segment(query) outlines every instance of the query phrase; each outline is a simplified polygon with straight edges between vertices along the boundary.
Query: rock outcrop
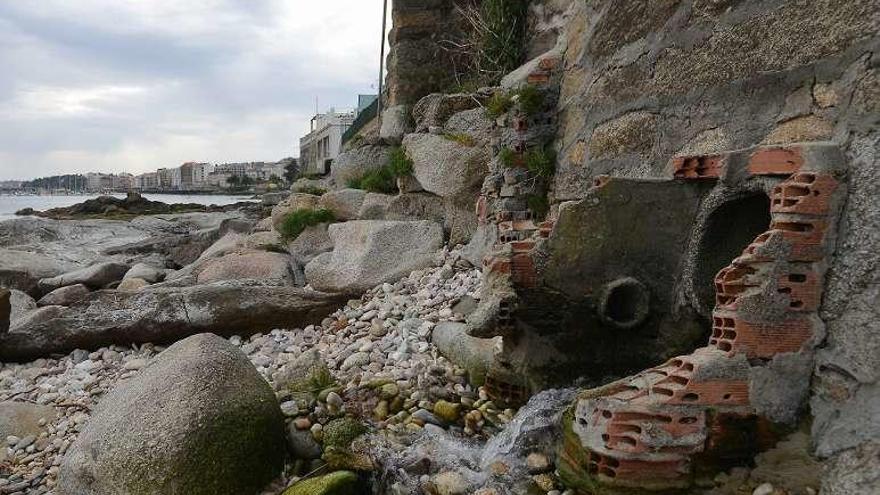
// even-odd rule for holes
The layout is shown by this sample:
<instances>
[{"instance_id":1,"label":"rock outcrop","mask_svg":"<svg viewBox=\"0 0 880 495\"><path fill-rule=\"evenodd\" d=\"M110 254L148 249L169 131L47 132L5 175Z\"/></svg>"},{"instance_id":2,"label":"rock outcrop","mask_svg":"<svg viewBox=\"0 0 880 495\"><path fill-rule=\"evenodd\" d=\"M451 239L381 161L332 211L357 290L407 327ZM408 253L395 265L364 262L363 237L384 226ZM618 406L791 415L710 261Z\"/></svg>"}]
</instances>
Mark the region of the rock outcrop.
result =
<instances>
[{"instance_id":1,"label":"rock outcrop","mask_svg":"<svg viewBox=\"0 0 880 495\"><path fill-rule=\"evenodd\" d=\"M224 335L261 332L281 327L302 326L319 321L344 301L344 297L291 287L263 285L252 282L221 282L189 287L169 287L153 286L134 292L99 291L69 308L49 306L30 312L16 322L9 333L0 334L0 361L19 361L80 348L90 349L112 344L126 345L150 342L173 342L194 334L208 332Z\"/></svg>"},{"instance_id":2,"label":"rock outcrop","mask_svg":"<svg viewBox=\"0 0 880 495\"><path fill-rule=\"evenodd\" d=\"M101 289L114 282L120 281L129 270L129 266L121 263L109 262L97 264L78 270L50 278L41 279L38 283L39 289L45 293L53 291L56 289L77 284L81 284L91 289Z\"/></svg>"},{"instance_id":3,"label":"rock outcrop","mask_svg":"<svg viewBox=\"0 0 880 495\"><path fill-rule=\"evenodd\" d=\"M320 196L303 193L294 193L274 207L271 213L272 225L276 231L280 231L284 219L288 214L300 209L316 209L319 204Z\"/></svg>"},{"instance_id":4,"label":"rock outcrop","mask_svg":"<svg viewBox=\"0 0 880 495\"><path fill-rule=\"evenodd\" d=\"M76 268L75 264L68 262L61 261L54 257L37 253L8 249L0 249L0 285L12 289L16 289L32 295L39 295L38 282L44 278L54 277Z\"/></svg>"},{"instance_id":5,"label":"rock outcrop","mask_svg":"<svg viewBox=\"0 0 880 495\"><path fill-rule=\"evenodd\" d=\"M341 189L335 191L329 192L321 196L319 206L332 212L335 218L341 221L345 221L358 219L360 210L366 198L367 192L359 189Z\"/></svg>"},{"instance_id":6,"label":"rock outcrop","mask_svg":"<svg viewBox=\"0 0 880 495\"><path fill-rule=\"evenodd\" d=\"M438 224L428 221L405 222L389 221L353 221L331 225L328 232L334 244L333 252L321 254L306 265L305 274L311 286L318 290L358 294L379 284L396 280L415 270L429 266L436 251L443 245L442 229Z\"/></svg>"},{"instance_id":7,"label":"rock outcrop","mask_svg":"<svg viewBox=\"0 0 880 495\"><path fill-rule=\"evenodd\" d=\"M232 253L205 262L198 271L197 282L201 284L207 284L227 280L258 280L266 284L289 285L293 284L294 279L291 267L291 257L285 254L263 251L247 251L240 253Z\"/></svg>"},{"instance_id":8,"label":"rock outcrop","mask_svg":"<svg viewBox=\"0 0 880 495\"><path fill-rule=\"evenodd\" d=\"M137 263L128 270L123 278L123 280L134 278L141 279L151 284L161 282L165 277L166 273L164 269L145 263Z\"/></svg>"},{"instance_id":9,"label":"rock outcrop","mask_svg":"<svg viewBox=\"0 0 880 495\"><path fill-rule=\"evenodd\" d=\"M88 296L91 291L83 284L75 284L55 289L44 296L36 302L37 306L69 306Z\"/></svg>"},{"instance_id":10,"label":"rock outcrop","mask_svg":"<svg viewBox=\"0 0 880 495\"><path fill-rule=\"evenodd\" d=\"M460 143L448 137L434 134L409 134L404 139L404 146L413 162L413 175L425 190L445 198L453 198L465 195L475 197L488 171L489 155L487 149L481 146L471 146Z\"/></svg>"},{"instance_id":11,"label":"rock outcrop","mask_svg":"<svg viewBox=\"0 0 880 495\"><path fill-rule=\"evenodd\" d=\"M390 154L390 148L386 146L374 145L366 145L341 153L334 161L330 176L337 187L346 187L349 180L358 179L368 172L379 169L387 164Z\"/></svg>"},{"instance_id":12,"label":"rock outcrop","mask_svg":"<svg viewBox=\"0 0 880 495\"><path fill-rule=\"evenodd\" d=\"M59 475L58 492L62 495L122 495L141 494L170 495L244 495L257 493L280 473L284 458L283 422L278 403L272 390L240 350L216 335L202 334L181 341L170 347L135 378L120 385L103 399L93 417L64 458Z\"/></svg>"}]
</instances>

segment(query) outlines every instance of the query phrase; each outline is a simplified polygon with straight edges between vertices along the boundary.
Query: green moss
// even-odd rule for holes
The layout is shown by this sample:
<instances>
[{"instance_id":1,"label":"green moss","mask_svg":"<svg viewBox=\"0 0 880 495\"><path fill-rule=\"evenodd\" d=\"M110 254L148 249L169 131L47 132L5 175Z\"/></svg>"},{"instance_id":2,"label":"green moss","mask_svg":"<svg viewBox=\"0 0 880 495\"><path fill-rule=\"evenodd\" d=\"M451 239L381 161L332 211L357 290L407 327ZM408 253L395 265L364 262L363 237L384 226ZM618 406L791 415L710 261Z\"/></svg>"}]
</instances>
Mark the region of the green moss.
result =
<instances>
[{"instance_id":1,"label":"green moss","mask_svg":"<svg viewBox=\"0 0 880 495\"><path fill-rule=\"evenodd\" d=\"M512 149L504 147L499 153L498 157L502 165L509 168L515 166L516 162L516 153Z\"/></svg>"},{"instance_id":2,"label":"green moss","mask_svg":"<svg viewBox=\"0 0 880 495\"><path fill-rule=\"evenodd\" d=\"M448 133L443 135L445 139L455 142L464 146L471 147L475 146L476 142L473 137L467 134L463 133Z\"/></svg>"},{"instance_id":3,"label":"green moss","mask_svg":"<svg viewBox=\"0 0 880 495\"><path fill-rule=\"evenodd\" d=\"M324 453L322 458L332 469L348 469L360 471L367 471L373 469L373 465L369 457L361 453L355 452L352 446L355 441L368 431L367 426L352 418L347 417L334 420L325 425L323 431L323 443Z\"/></svg>"},{"instance_id":4,"label":"green moss","mask_svg":"<svg viewBox=\"0 0 880 495\"><path fill-rule=\"evenodd\" d=\"M541 219L545 218L549 211L549 201L545 195L533 194L528 196L527 201L528 207L531 212L534 219Z\"/></svg>"},{"instance_id":5,"label":"green moss","mask_svg":"<svg viewBox=\"0 0 880 495\"><path fill-rule=\"evenodd\" d=\"M541 111L544 101L544 96L534 85L526 85L518 90L516 93L519 107L525 115L530 116L535 115Z\"/></svg>"},{"instance_id":6,"label":"green moss","mask_svg":"<svg viewBox=\"0 0 880 495\"><path fill-rule=\"evenodd\" d=\"M325 425L324 429L323 440L325 448L337 448L348 449L355 438L367 432L367 428L360 422L352 418L345 417L331 421Z\"/></svg>"},{"instance_id":7,"label":"green moss","mask_svg":"<svg viewBox=\"0 0 880 495\"><path fill-rule=\"evenodd\" d=\"M413 172L413 161L409 159L402 147L396 147L391 150L388 161L385 165L377 169L372 170L359 177L349 179L345 185L350 188L365 190L370 192L386 194L390 194L398 192L397 183L397 178L409 175Z\"/></svg>"},{"instance_id":8,"label":"green moss","mask_svg":"<svg viewBox=\"0 0 880 495\"><path fill-rule=\"evenodd\" d=\"M350 471L337 471L326 475L315 478L306 479L296 483L285 491L283 495L356 495L358 492L358 476L354 473Z\"/></svg>"},{"instance_id":9,"label":"green moss","mask_svg":"<svg viewBox=\"0 0 880 495\"><path fill-rule=\"evenodd\" d=\"M283 219L279 229L283 240L287 242L294 240L308 227L324 223L329 223L336 220L332 212L326 209L319 209L315 210L306 208L302 208L294 211L286 215Z\"/></svg>"},{"instance_id":10,"label":"green moss","mask_svg":"<svg viewBox=\"0 0 880 495\"><path fill-rule=\"evenodd\" d=\"M491 118L497 118L508 112L513 105L513 101L510 95L506 92L498 91L488 101L486 105L486 114Z\"/></svg>"},{"instance_id":11,"label":"green moss","mask_svg":"<svg viewBox=\"0 0 880 495\"><path fill-rule=\"evenodd\" d=\"M395 178L405 176L411 174L413 171L413 162L406 154L405 150L401 147L393 147L389 155L389 159L387 165L386 165L390 172Z\"/></svg>"},{"instance_id":12,"label":"green moss","mask_svg":"<svg viewBox=\"0 0 880 495\"><path fill-rule=\"evenodd\" d=\"M546 147L542 147L529 150L526 154L525 161L527 169L531 172L532 176L544 179L549 179L554 175L555 171L556 154L553 150Z\"/></svg>"}]
</instances>

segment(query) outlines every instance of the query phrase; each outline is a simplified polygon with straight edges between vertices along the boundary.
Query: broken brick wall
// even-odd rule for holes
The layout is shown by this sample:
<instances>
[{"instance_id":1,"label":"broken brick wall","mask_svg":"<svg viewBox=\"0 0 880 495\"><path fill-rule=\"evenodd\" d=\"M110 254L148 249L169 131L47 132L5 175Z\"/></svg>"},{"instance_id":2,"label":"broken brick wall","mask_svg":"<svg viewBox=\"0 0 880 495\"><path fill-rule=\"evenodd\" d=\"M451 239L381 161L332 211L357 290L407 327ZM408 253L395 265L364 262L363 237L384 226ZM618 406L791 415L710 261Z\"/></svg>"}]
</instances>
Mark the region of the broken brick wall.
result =
<instances>
[{"instance_id":1,"label":"broken brick wall","mask_svg":"<svg viewBox=\"0 0 880 495\"><path fill-rule=\"evenodd\" d=\"M846 486L835 474L847 472L834 463L856 461L880 442L880 312L880 194L880 134L877 130L880 119L880 5L871 0L764 1L726 0L635 0L623 3L606 0L586 0L569 28L560 101L560 157L553 192L558 201L583 198L596 176L669 177L671 156L706 154L764 144L831 140L839 145L847 162L849 191L819 313L826 325L826 337L819 347L812 382L813 438L818 456L829 459L825 490L829 493L859 493L858 480ZM711 160L683 167L684 178L711 170Z\"/></svg>"}]
</instances>

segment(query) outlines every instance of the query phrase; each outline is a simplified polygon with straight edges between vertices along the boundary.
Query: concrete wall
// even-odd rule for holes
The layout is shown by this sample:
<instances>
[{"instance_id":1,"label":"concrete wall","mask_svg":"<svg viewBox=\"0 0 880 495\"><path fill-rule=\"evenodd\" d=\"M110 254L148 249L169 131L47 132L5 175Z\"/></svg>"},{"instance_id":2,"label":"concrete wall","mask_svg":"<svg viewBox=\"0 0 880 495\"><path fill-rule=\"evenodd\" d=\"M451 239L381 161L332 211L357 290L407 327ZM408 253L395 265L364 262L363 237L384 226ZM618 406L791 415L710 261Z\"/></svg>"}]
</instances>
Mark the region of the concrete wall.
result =
<instances>
[{"instance_id":1,"label":"concrete wall","mask_svg":"<svg viewBox=\"0 0 880 495\"><path fill-rule=\"evenodd\" d=\"M838 247L829 274L821 315L827 324L827 336L820 348L812 385L813 438L818 455L828 459L827 493L860 493L857 476L871 476L869 462L862 470L841 468L840 463L856 464L877 450L880 437L880 270L880 167L878 163L880 107L880 5L874 0L751 1L737 0L586 0L569 27L564 79L562 86L559 140L560 160L553 190L557 200L582 198L596 175L607 174L628 177L669 177L671 156L683 153L706 153L766 144L830 139L841 146L849 163L849 198L842 217Z\"/></svg>"}]
</instances>

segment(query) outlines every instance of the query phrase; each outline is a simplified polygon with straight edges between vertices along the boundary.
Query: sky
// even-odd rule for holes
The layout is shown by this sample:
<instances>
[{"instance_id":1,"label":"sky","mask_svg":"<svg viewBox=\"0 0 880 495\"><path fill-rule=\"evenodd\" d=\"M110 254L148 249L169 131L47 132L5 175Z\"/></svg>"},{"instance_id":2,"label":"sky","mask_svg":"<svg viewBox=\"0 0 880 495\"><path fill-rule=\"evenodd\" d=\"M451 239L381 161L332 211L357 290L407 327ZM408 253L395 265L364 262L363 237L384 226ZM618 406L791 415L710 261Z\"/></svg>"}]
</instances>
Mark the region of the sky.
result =
<instances>
[{"instance_id":1,"label":"sky","mask_svg":"<svg viewBox=\"0 0 880 495\"><path fill-rule=\"evenodd\" d=\"M274 161L298 154L298 138L307 131L317 96L320 110L356 107L357 93L376 93L383 0L9 0L0 0L0 180L23 179L75 172L140 173L188 162Z\"/></svg>"}]
</instances>

